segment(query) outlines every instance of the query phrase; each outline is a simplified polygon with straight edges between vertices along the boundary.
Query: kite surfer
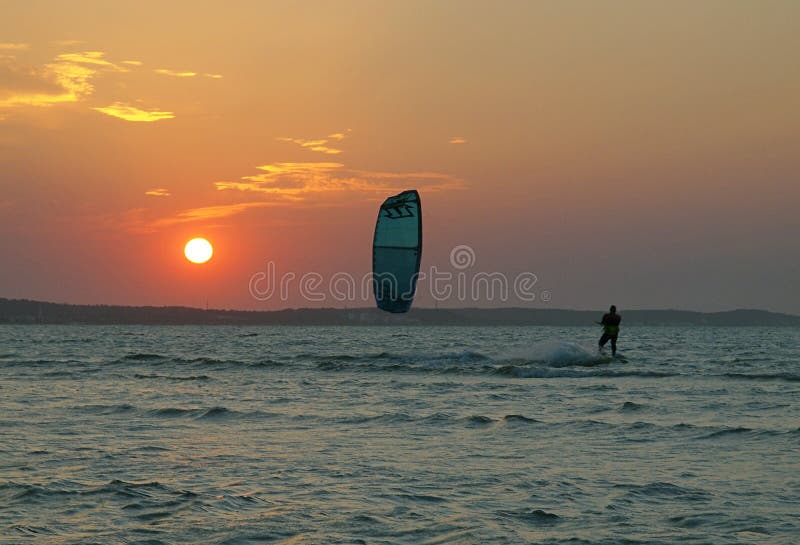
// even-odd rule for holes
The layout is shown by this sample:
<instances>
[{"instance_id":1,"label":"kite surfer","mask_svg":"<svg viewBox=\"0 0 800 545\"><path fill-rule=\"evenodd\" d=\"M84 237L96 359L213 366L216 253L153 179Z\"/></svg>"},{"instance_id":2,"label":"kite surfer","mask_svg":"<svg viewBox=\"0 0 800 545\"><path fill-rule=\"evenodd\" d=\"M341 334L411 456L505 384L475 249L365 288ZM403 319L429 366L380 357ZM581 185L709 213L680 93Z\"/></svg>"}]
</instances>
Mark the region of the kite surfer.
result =
<instances>
[{"instance_id":1,"label":"kite surfer","mask_svg":"<svg viewBox=\"0 0 800 545\"><path fill-rule=\"evenodd\" d=\"M609 313L604 314L600 323L599 324L603 326L603 333L598 343L599 345L599 349L602 349L609 340L611 341L612 355L616 356L617 344L617 339L619 331L619 325L621 321L621 316L616 313L616 306L612 305L609 310Z\"/></svg>"}]
</instances>

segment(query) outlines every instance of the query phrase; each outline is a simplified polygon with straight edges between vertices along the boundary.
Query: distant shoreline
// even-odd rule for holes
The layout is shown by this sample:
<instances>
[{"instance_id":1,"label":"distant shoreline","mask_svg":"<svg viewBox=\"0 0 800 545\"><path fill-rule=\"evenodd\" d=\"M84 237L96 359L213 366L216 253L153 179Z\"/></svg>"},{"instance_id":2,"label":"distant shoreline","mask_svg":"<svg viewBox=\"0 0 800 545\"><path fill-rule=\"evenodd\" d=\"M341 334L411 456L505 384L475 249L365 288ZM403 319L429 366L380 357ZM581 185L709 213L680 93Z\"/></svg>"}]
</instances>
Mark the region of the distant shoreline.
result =
<instances>
[{"instance_id":1,"label":"distant shoreline","mask_svg":"<svg viewBox=\"0 0 800 545\"><path fill-rule=\"evenodd\" d=\"M154 325L318 325L322 326L349 325L512 326L592 326L599 318L603 310L581 310L526 308L479 308L445 309L415 308L406 314L389 314L373 308L340 309L332 308L309 308L262 311L203 309L188 307L120 306L110 305L77 305L18 299L0 298L0 324ZM800 316L752 309L739 309L712 313L678 310L630 310L621 312L624 326L716 326L743 327L747 326L800 327Z\"/></svg>"}]
</instances>

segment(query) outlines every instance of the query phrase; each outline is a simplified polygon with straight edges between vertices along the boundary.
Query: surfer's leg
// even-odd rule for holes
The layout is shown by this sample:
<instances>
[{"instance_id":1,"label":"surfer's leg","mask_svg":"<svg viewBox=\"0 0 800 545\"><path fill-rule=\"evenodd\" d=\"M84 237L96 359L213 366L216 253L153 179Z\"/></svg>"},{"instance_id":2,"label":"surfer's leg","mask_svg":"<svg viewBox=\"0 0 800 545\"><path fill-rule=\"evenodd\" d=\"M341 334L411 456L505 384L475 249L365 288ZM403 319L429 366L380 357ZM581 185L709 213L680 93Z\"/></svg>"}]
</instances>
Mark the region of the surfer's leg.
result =
<instances>
[{"instance_id":1,"label":"surfer's leg","mask_svg":"<svg viewBox=\"0 0 800 545\"><path fill-rule=\"evenodd\" d=\"M614 336L610 336L612 352L612 355L616 355L617 347L617 335L612 335Z\"/></svg>"},{"instance_id":2,"label":"surfer's leg","mask_svg":"<svg viewBox=\"0 0 800 545\"><path fill-rule=\"evenodd\" d=\"M609 334L604 333L603 334L599 340L598 344L599 346L599 350L603 348L610 338Z\"/></svg>"}]
</instances>

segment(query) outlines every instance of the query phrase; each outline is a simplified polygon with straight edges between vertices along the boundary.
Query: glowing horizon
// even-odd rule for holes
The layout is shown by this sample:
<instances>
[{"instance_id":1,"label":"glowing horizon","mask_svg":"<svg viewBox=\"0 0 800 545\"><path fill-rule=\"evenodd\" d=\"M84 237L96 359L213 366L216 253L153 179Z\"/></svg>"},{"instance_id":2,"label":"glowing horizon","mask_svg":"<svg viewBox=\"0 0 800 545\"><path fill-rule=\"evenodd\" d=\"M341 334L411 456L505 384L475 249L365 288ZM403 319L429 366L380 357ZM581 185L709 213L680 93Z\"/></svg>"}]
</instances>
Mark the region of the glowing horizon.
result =
<instances>
[{"instance_id":1,"label":"glowing horizon","mask_svg":"<svg viewBox=\"0 0 800 545\"><path fill-rule=\"evenodd\" d=\"M464 244L475 250L475 270L515 275L531 271L553 295L549 307L687 308L709 310L749 307L800 313L800 292L793 287L800 265L796 248L800 127L800 75L792 60L800 39L792 23L800 14L797 3L774 1L764 8L749 3L709 1L700 5L511 3L501 7L475 2L430 5L426 3L290 6L268 3L237 10L219 6L186 14L185 6L167 5L155 20L146 4L125 3L126 20L113 17L97 3L40 7L19 3L6 6L0 45L0 233L0 296L88 303L145 304L195 304L199 285L211 293L214 307L267 309L315 304L302 301L266 303L249 297L247 280L272 260L285 271L360 274L370 269L370 246L377 205L389 195L415 187L422 195L425 222L424 265L448 266L451 249ZM200 231L225 249L204 268L190 267L179 251L184 242ZM279 31L261 32L263 20L280 21Z\"/></svg>"}]
</instances>

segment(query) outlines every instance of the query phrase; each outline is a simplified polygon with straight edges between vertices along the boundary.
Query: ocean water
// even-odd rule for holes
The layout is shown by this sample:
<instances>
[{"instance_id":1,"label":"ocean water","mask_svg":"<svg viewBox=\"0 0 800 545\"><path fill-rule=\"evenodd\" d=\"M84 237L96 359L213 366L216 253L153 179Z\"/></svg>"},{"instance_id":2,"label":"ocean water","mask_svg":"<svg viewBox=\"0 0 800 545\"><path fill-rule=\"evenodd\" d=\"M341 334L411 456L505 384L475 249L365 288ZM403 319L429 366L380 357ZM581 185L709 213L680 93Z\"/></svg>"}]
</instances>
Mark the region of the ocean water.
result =
<instances>
[{"instance_id":1,"label":"ocean water","mask_svg":"<svg viewBox=\"0 0 800 545\"><path fill-rule=\"evenodd\" d=\"M619 341L624 361L595 354L596 328L183 327L0 326L0 543L75 544L548 544L800 544L800 329L624 327Z\"/></svg>"}]
</instances>

